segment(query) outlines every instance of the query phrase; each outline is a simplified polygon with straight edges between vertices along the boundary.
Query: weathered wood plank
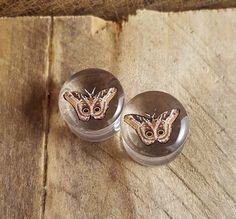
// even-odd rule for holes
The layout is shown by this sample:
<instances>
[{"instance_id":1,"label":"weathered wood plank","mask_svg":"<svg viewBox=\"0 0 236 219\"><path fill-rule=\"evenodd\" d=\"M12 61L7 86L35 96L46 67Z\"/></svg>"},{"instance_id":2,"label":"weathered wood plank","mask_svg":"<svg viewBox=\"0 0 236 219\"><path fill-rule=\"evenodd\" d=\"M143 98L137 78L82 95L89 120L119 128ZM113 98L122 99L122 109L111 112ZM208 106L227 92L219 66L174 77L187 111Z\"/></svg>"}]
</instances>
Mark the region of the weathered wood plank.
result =
<instances>
[{"instance_id":1,"label":"weathered wood plank","mask_svg":"<svg viewBox=\"0 0 236 219\"><path fill-rule=\"evenodd\" d=\"M0 20L0 91L1 95L0 114L1 116L0 125L0 212L1 218L39 218L41 206L41 198L43 186L43 151L44 135L46 104L46 84L48 72L48 56L49 34L50 18L29 18L3 19Z\"/></svg>"},{"instance_id":2,"label":"weathered wood plank","mask_svg":"<svg viewBox=\"0 0 236 219\"><path fill-rule=\"evenodd\" d=\"M128 15L135 14L137 9L146 9L162 11L182 11L189 10L210 9L214 9L236 7L236 2L233 0L190 0L186 1L180 0L153 0L149 1L145 0L134 0L130 1L124 0L111 0L107 1L103 0L98 0L94 1L88 0L79 1L79 2L72 0L63 0L65 1L57 0L44 1L38 0L0 0L0 16L4 16L47 15L59 16L64 15L93 15L109 20L115 21L120 20L127 19Z\"/></svg>"},{"instance_id":3,"label":"weathered wood plank","mask_svg":"<svg viewBox=\"0 0 236 219\"><path fill-rule=\"evenodd\" d=\"M236 78L234 71L236 65L233 61L236 57L236 14L234 9L225 11L216 11L192 12L177 14L163 14L156 12L144 11L129 19L123 26L122 31L118 25L90 17L73 17L55 18L52 45L53 53L50 88L51 92L49 133L48 140L48 173L45 218L154 218L158 217L163 218L236 218L236 167L235 156L236 118L233 111L236 107L235 90ZM88 67L94 67L103 68L112 72L118 77L123 85L126 95L126 100L141 92L148 90L162 90L173 94L185 105L191 120L191 132L183 153L173 162L167 166L152 168L144 167L132 162L124 152L118 134L111 139L103 143L91 144L80 140L71 133L60 118L57 105L59 89L68 76L75 72Z\"/></svg>"}]
</instances>

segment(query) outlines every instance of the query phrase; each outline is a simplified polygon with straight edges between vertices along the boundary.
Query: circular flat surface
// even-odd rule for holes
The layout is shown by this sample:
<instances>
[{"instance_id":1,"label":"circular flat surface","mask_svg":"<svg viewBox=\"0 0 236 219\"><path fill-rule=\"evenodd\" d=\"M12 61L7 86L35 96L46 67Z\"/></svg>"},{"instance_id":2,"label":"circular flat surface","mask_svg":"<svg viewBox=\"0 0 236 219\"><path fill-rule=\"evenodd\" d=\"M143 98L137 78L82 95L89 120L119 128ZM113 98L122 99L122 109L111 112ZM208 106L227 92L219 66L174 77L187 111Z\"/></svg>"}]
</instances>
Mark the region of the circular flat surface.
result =
<instances>
[{"instance_id":1,"label":"circular flat surface","mask_svg":"<svg viewBox=\"0 0 236 219\"><path fill-rule=\"evenodd\" d=\"M64 84L60 92L59 99L59 106L62 117L66 121L68 125L72 127L74 131L82 132L97 131L103 129L112 124L113 124L120 115L123 107L124 101L124 97L123 90L117 78L116 78L110 73L104 70L100 69L85 69L71 76Z\"/></svg>"},{"instance_id":2,"label":"circular flat surface","mask_svg":"<svg viewBox=\"0 0 236 219\"><path fill-rule=\"evenodd\" d=\"M161 158L163 164L163 158L166 157L170 160L172 154L177 156L177 151L180 150L187 136L189 128L189 120L186 111L181 103L174 97L166 93L158 91L151 91L142 93L134 97L126 106L123 112L121 129L123 141L130 151L139 156L139 155L147 158Z\"/></svg>"}]
</instances>

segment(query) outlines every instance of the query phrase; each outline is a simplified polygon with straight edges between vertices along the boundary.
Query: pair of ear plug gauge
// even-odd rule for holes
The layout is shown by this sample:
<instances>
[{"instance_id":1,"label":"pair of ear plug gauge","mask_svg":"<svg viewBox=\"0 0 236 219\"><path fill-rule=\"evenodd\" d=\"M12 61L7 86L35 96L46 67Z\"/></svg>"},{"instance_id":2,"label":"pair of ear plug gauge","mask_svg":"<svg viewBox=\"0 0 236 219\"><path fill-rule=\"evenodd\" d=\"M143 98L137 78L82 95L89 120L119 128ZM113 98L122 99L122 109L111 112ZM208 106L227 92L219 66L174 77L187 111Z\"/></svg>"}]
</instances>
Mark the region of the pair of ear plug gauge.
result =
<instances>
[{"instance_id":1,"label":"pair of ear plug gauge","mask_svg":"<svg viewBox=\"0 0 236 219\"><path fill-rule=\"evenodd\" d=\"M124 106L124 94L123 89L119 81L110 73L104 70L91 68L83 70L71 76L64 84L59 95L59 107L61 115L73 133L82 139L87 141L96 142L104 141L112 136L121 129L121 136L122 142L127 153L137 162L144 165L158 165L167 163L172 160L181 152L189 130L189 120L186 111L180 102L172 96L166 93L158 91L150 91L139 94L133 98Z\"/></svg>"}]
</instances>

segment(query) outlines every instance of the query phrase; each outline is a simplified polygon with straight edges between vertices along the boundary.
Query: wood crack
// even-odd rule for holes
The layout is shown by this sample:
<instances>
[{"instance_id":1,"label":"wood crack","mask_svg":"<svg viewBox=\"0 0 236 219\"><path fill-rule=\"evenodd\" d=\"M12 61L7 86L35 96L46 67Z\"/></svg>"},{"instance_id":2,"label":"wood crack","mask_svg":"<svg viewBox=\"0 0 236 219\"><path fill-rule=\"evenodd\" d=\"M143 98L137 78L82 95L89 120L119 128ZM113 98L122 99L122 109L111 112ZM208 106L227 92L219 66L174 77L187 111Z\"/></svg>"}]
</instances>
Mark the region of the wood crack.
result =
<instances>
[{"instance_id":1,"label":"wood crack","mask_svg":"<svg viewBox=\"0 0 236 219\"><path fill-rule=\"evenodd\" d=\"M189 95L197 104L208 117L222 130L224 130L224 127L217 121L216 120L212 115L208 112L207 111L197 100L188 90L182 83L181 84L179 80L178 82L185 91L185 92L189 94ZM234 142L233 138L231 136L230 137L226 131L225 133L229 140L232 140L230 141Z\"/></svg>"},{"instance_id":2,"label":"wood crack","mask_svg":"<svg viewBox=\"0 0 236 219\"><path fill-rule=\"evenodd\" d=\"M114 157L108 152L99 146L97 147L100 149L109 156L112 160L117 162L121 167L125 169L129 172L144 185L146 184L144 183L143 182L135 173L125 166Z\"/></svg>"},{"instance_id":3,"label":"wood crack","mask_svg":"<svg viewBox=\"0 0 236 219\"><path fill-rule=\"evenodd\" d=\"M181 181L192 194L197 198L200 202L208 211L214 215L213 213L209 208L197 194L193 191L181 177L169 166L168 167L173 174Z\"/></svg>"},{"instance_id":4,"label":"wood crack","mask_svg":"<svg viewBox=\"0 0 236 219\"><path fill-rule=\"evenodd\" d=\"M49 30L48 49L47 63L46 80L45 104L44 109L44 130L43 149L43 175L42 190L41 203L40 214L40 218L43 219L44 217L46 204L47 188L47 179L48 159L48 152L47 147L48 143L49 127L50 107L50 77L51 67L52 53L53 33L53 17L51 17Z\"/></svg>"},{"instance_id":5,"label":"wood crack","mask_svg":"<svg viewBox=\"0 0 236 219\"><path fill-rule=\"evenodd\" d=\"M168 218L173 219L173 218L167 211L163 209L164 212Z\"/></svg>"},{"instance_id":6,"label":"wood crack","mask_svg":"<svg viewBox=\"0 0 236 219\"><path fill-rule=\"evenodd\" d=\"M128 168L124 165L115 159L111 154L100 147L98 145L98 147L110 157L111 157L112 160L117 162L121 167L127 170L139 181L145 186L147 185L134 173ZM124 187L138 198L141 202L145 203L145 201L135 192L122 182L123 181L118 180ZM153 202L154 204L158 206L159 209L163 210L165 214L170 218L173 218L168 214L166 214L168 212L162 207L164 206L160 206L155 199L154 200L150 193L148 193L148 194L150 198ZM175 197L179 200L189 213L193 216L192 212L187 207L173 192L170 188L170 187L165 184L163 180L162 181L159 177L157 178L161 181L168 187Z\"/></svg>"},{"instance_id":7,"label":"wood crack","mask_svg":"<svg viewBox=\"0 0 236 219\"><path fill-rule=\"evenodd\" d=\"M203 53L201 53L189 39L188 35L184 34L188 31L184 31L184 29L172 19L168 19L168 22L167 19L163 18L162 20L169 28L171 30L176 33L178 28L179 35L188 43L188 44L193 50L198 57L206 64L218 78L221 78L221 72L219 72L219 70L213 67L205 57L204 55L206 52L204 47L199 47L200 43L197 43L198 47L202 49ZM231 92L236 96L236 94L232 87L229 86L229 81L227 78L227 81L222 80L222 82L225 86ZM204 44L204 43L206 44L203 40L199 39L197 39L196 42L198 41ZM176 26L177 28L174 27ZM172 22L169 22L170 21Z\"/></svg>"},{"instance_id":8,"label":"wood crack","mask_svg":"<svg viewBox=\"0 0 236 219\"><path fill-rule=\"evenodd\" d=\"M167 183L156 174L155 174L160 181L168 188L175 197L184 207L194 218L196 216L191 212L191 208L190 210L189 208L184 202L171 188ZM210 217L208 215L204 215L208 218ZM170 169L169 167L168 169Z\"/></svg>"}]
</instances>

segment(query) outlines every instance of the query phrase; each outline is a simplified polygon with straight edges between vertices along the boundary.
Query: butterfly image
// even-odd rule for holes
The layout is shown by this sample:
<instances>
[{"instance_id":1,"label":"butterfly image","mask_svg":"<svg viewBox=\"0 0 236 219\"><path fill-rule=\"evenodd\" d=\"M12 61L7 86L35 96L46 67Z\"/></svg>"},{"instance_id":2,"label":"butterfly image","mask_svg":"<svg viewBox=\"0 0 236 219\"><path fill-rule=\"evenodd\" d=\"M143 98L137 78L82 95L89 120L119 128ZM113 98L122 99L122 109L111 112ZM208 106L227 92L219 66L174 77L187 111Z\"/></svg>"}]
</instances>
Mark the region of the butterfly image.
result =
<instances>
[{"instance_id":1,"label":"butterfly image","mask_svg":"<svg viewBox=\"0 0 236 219\"><path fill-rule=\"evenodd\" d=\"M124 116L124 121L134 129L144 144L149 145L153 144L156 140L157 141L161 143L165 143L169 141L172 130L172 125L178 116L181 110L177 109L171 109L173 110L166 111L156 117L155 113L152 115L147 114L147 117L139 115L133 114L128 114Z\"/></svg>"},{"instance_id":2,"label":"butterfly image","mask_svg":"<svg viewBox=\"0 0 236 219\"><path fill-rule=\"evenodd\" d=\"M104 89L99 92L95 94L95 87L90 94L85 88L85 94L75 91L66 91L63 95L64 99L71 104L71 105L75 110L77 114L79 119L82 121L87 121L91 119L89 118L99 119L103 119L108 108L109 108L109 104L112 99L116 94L117 92L117 88L113 87L108 89Z\"/></svg>"}]
</instances>

